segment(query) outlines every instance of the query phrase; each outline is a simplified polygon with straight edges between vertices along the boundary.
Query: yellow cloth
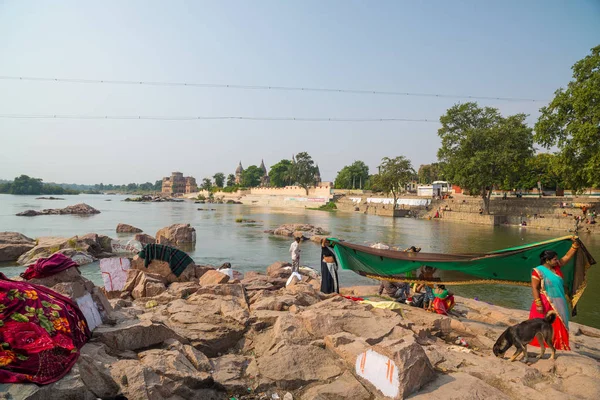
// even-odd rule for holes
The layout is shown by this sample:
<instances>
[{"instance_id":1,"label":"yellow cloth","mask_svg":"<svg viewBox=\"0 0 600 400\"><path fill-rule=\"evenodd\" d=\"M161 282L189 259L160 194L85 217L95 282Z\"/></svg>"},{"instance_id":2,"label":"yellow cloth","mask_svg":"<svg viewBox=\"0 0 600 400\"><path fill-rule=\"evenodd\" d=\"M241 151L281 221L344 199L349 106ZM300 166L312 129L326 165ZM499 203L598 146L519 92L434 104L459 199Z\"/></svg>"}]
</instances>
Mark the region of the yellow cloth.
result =
<instances>
[{"instance_id":1,"label":"yellow cloth","mask_svg":"<svg viewBox=\"0 0 600 400\"><path fill-rule=\"evenodd\" d=\"M400 303L393 301L377 301L363 300L358 302L362 304L367 304L371 305L376 308L387 309L393 310L402 308L400 304Z\"/></svg>"}]
</instances>

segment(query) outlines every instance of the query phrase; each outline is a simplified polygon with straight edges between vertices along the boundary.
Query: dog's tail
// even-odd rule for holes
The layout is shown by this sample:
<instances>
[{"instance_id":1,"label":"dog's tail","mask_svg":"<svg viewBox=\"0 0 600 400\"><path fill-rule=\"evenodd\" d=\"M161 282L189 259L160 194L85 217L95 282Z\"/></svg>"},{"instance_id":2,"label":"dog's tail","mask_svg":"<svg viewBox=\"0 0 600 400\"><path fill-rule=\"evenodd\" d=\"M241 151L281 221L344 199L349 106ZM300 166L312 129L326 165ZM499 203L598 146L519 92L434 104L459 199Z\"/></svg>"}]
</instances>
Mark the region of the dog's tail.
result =
<instances>
[{"instance_id":1,"label":"dog's tail","mask_svg":"<svg viewBox=\"0 0 600 400\"><path fill-rule=\"evenodd\" d=\"M548 311L544 319L544 321L549 323L552 324L555 320L557 316L557 315L556 311L552 310L551 310L549 311Z\"/></svg>"}]
</instances>

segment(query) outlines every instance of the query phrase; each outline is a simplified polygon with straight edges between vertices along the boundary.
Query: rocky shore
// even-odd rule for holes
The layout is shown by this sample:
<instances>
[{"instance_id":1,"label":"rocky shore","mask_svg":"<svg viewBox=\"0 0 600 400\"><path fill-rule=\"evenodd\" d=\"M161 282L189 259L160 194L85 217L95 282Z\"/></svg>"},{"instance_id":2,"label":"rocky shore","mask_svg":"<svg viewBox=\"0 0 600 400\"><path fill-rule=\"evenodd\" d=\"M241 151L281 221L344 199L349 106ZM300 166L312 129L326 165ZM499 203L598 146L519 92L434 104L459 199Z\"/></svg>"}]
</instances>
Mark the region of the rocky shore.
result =
<instances>
[{"instance_id":1,"label":"rocky shore","mask_svg":"<svg viewBox=\"0 0 600 400\"><path fill-rule=\"evenodd\" d=\"M31 384L0 385L0 396L12 399L110 399L122 395L129 399L346 399L368 400L394 398L432 399L595 398L600 391L600 330L570 323L572 352L558 352L557 360L544 359L528 364L493 357L491 349L496 339L506 327L528 318L526 313L458 297L454 317L441 316L403 305L397 310L382 309L334 294L328 295L318 292L319 280L309 277L285 287L290 265L279 262L268 267L264 273L252 272L234 280L210 266L189 265L179 278L171 275L166 263L153 261L147 270L140 260L133 260L123 292L107 292L110 303L99 300L107 317L93 332L92 340L82 348L78 362L66 376L56 383L41 387ZM71 269L37 282L71 296L80 284L98 296L98 291ZM385 301L375 295L378 286L344 288L343 294ZM464 345L455 345L459 336Z\"/></svg>"},{"instance_id":2,"label":"rocky shore","mask_svg":"<svg viewBox=\"0 0 600 400\"><path fill-rule=\"evenodd\" d=\"M72 206L68 206L62 209L45 209L40 211L34 210L29 210L16 214L18 216L27 216L50 215L88 215L99 214L100 211L84 203L80 203Z\"/></svg>"}]
</instances>

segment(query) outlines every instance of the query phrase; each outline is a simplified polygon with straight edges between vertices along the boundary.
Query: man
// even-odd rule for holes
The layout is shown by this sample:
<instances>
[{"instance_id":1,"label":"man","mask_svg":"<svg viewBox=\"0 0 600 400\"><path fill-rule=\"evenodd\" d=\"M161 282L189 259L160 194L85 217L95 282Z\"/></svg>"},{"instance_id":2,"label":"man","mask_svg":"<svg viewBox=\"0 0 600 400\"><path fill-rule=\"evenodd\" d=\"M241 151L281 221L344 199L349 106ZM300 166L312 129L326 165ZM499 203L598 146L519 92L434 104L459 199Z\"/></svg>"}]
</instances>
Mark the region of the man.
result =
<instances>
[{"instance_id":1,"label":"man","mask_svg":"<svg viewBox=\"0 0 600 400\"><path fill-rule=\"evenodd\" d=\"M291 245L289 251L291 255L292 263L292 273L297 272L299 272L300 262L300 253L301 251L299 247L301 239L300 237L296 237L294 242Z\"/></svg>"},{"instance_id":2,"label":"man","mask_svg":"<svg viewBox=\"0 0 600 400\"><path fill-rule=\"evenodd\" d=\"M381 295L385 290L385 294L388 296L401 301L405 301L409 297L410 293L409 284L402 282L394 282L383 280L380 285L378 294Z\"/></svg>"}]
</instances>

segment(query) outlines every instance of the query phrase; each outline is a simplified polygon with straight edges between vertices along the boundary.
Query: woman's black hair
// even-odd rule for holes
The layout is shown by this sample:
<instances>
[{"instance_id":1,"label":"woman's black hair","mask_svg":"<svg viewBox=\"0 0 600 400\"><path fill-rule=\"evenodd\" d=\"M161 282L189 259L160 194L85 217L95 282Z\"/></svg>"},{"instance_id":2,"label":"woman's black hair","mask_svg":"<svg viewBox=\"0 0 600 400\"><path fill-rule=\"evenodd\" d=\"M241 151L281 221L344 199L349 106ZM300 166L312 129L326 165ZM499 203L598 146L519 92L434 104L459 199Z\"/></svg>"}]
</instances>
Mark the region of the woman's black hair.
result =
<instances>
[{"instance_id":1,"label":"woman's black hair","mask_svg":"<svg viewBox=\"0 0 600 400\"><path fill-rule=\"evenodd\" d=\"M546 264L544 263L548 261L558 256L558 255L555 251L549 250L544 250L540 255L540 264Z\"/></svg>"}]
</instances>

